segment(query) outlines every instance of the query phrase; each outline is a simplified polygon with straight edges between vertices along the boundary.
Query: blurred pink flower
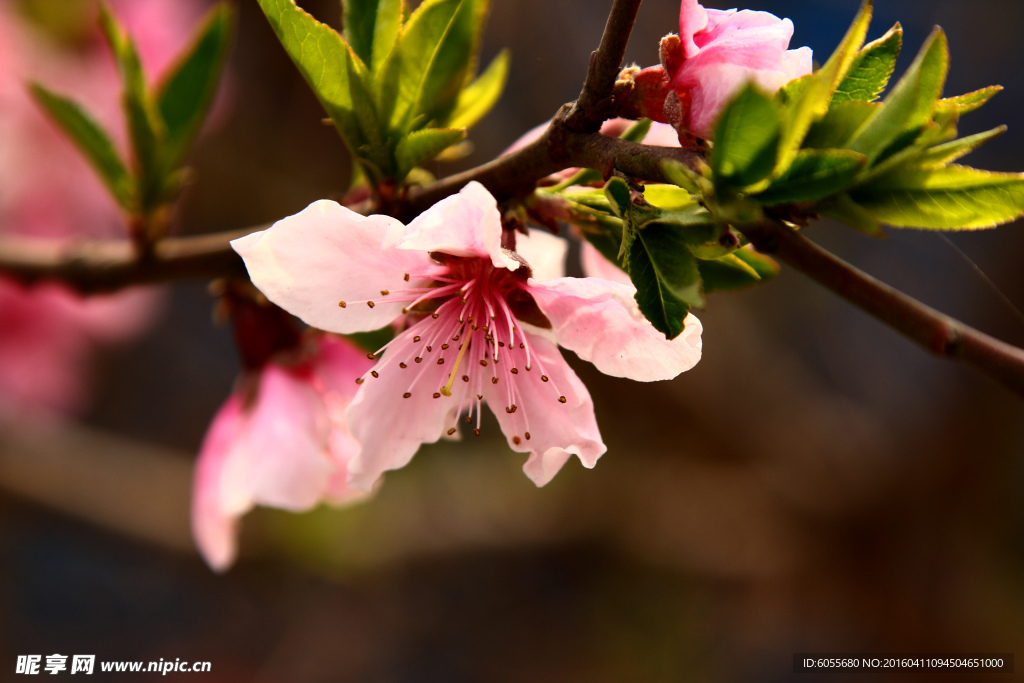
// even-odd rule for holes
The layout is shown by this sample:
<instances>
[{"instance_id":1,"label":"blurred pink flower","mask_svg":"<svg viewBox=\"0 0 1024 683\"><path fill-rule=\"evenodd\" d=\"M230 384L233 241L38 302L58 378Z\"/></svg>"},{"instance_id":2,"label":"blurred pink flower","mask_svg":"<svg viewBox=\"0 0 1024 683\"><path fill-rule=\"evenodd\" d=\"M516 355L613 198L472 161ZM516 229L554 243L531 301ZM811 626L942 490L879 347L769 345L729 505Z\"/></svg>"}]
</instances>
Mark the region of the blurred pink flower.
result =
<instances>
[{"instance_id":1,"label":"blurred pink flower","mask_svg":"<svg viewBox=\"0 0 1024 683\"><path fill-rule=\"evenodd\" d=\"M530 454L523 471L538 485L545 485L573 454L590 468L605 451L588 391L557 350L556 342L607 374L644 381L669 379L696 364L700 357L700 323L669 342L640 314L630 287L604 280L561 277L566 242L541 231L518 237L517 252L501 247L502 227L496 201L482 185L474 182L428 209L407 226L387 216L361 216L331 201L321 201L265 230L234 241L232 246L244 259L254 284L270 299L317 328L343 333L378 329L398 318L408 327L383 349L383 358L368 375L348 410L349 426L362 449L349 466L349 483L367 491L384 471L405 466L421 445L455 433L463 412L479 432L482 404L489 403L512 450Z\"/></svg>"},{"instance_id":2,"label":"blurred pink flower","mask_svg":"<svg viewBox=\"0 0 1024 683\"><path fill-rule=\"evenodd\" d=\"M82 156L33 103L24 86L27 80L36 80L81 102L124 147L124 127L119 105L120 84L109 51L96 31L88 44L75 51L63 50L36 26L19 16L11 3L0 3L0 233L57 239L125 236L122 212ZM29 288L0 276L0 410L8 412L22 408L41 408L68 411L81 408L85 394L84 369L94 344L125 341L145 330L159 306L159 297L151 290L139 290L111 296L85 298L55 284ZM137 39L143 62L151 74L165 67L176 52L184 48L203 5L193 0L114 0L112 7Z\"/></svg>"},{"instance_id":3,"label":"blurred pink flower","mask_svg":"<svg viewBox=\"0 0 1024 683\"><path fill-rule=\"evenodd\" d=\"M348 429L343 415L357 389L355 382L372 364L365 353L343 339L321 333L297 357L290 351L275 354L261 368L251 370L242 375L233 393L214 417L203 443L196 463L192 507L193 533L202 556L214 570L223 571L233 563L237 552L236 532L239 518L257 504L297 511L307 510L324 500L334 503L351 502L367 494L347 486L348 465L359 449Z\"/></svg>"},{"instance_id":4,"label":"blurred pink flower","mask_svg":"<svg viewBox=\"0 0 1024 683\"><path fill-rule=\"evenodd\" d=\"M671 83L679 99L680 129L700 138L711 139L716 116L743 85L751 81L767 91L774 92L790 80L810 73L812 69L811 48L787 49L793 32L793 23L788 19L780 19L768 12L706 9L696 0L682 0L680 12L680 28L681 56L663 56ZM670 116L670 107L666 104L665 113Z\"/></svg>"}]
</instances>

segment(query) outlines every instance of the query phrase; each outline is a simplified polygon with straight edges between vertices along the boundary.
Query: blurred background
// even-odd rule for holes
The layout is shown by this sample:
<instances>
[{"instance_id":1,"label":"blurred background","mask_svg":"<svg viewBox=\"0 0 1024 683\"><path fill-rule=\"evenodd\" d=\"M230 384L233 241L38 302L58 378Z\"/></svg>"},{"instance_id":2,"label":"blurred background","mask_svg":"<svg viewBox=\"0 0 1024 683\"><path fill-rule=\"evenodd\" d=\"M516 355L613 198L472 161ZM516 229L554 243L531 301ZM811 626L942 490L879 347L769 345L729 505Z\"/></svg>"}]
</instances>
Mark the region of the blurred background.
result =
<instances>
[{"instance_id":1,"label":"blurred background","mask_svg":"<svg viewBox=\"0 0 1024 683\"><path fill-rule=\"evenodd\" d=\"M0 669L10 673L17 654L94 653L102 660L211 660L213 673L166 679L311 683L322 681L731 681L830 680L826 675L792 674L793 652L1013 652L1024 637L1024 402L966 367L932 358L893 331L785 268L776 281L759 289L712 296L704 313L704 358L696 368L671 382L647 385L606 377L570 357L593 396L608 452L591 472L572 460L547 488L536 489L520 471L524 457L507 450L492 419L479 440L425 446L407 469L390 473L376 498L362 505L298 515L261 509L244 519L240 561L225 575L212 574L193 549L188 524L191 466L208 422L228 393L239 369L229 329L214 324L205 282L167 287L162 316L140 340L93 358L91 397L79 419L17 418L0 425ZM176 231L187 235L265 224L346 189L350 169L343 146L252 0L238 3L239 22L224 100L194 159L195 182L183 199ZM948 237L908 230L877 241L824 221L807 234L861 268L944 312L1019 346L1024 338L1024 300L1024 232L1017 226ZM514 56L509 88L498 107L470 134L476 150L464 161L431 169L443 175L488 160L577 95L611 0L494 0L483 46L484 63L506 45ZM1022 4L1016 0L878 0L870 40L899 20L906 30L900 73L936 23L948 31L952 57L947 96L998 83L1008 88L960 125L965 135L1008 123L1010 132L968 158L972 166L1005 171L1024 169ZM824 62L857 10L858 0L760 0L756 7L794 20L793 47L809 45ZM678 1L645 1L626 57L644 66L657 62L657 39L678 29ZM338 0L304 0L300 5L338 27ZM906 673L878 680L924 680Z\"/></svg>"}]
</instances>

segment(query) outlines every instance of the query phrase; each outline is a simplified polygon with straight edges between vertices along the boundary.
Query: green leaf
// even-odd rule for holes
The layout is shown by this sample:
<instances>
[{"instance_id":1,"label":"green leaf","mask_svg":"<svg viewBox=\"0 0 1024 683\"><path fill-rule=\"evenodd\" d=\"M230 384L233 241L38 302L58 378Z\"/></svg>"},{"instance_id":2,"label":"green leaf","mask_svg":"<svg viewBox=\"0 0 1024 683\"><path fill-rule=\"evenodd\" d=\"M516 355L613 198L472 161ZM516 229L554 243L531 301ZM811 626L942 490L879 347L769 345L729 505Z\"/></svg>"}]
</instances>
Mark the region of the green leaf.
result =
<instances>
[{"instance_id":1,"label":"green leaf","mask_svg":"<svg viewBox=\"0 0 1024 683\"><path fill-rule=\"evenodd\" d=\"M786 170L795 157L812 124L827 113L836 89L848 73L865 39L872 14L872 0L865 0L840 44L823 67L809 77L792 92L787 91L788 96L792 98L786 108L779 154L775 174L779 175Z\"/></svg>"},{"instance_id":2,"label":"green leaf","mask_svg":"<svg viewBox=\"0 0 1024 683\"><path fill-rule=\"evenodd\" d=\"M781 129L779 112L774 101L752 84L748 84L726 107L719 117L715 127L715 143L711 157L711 164L716 181L720 179L733 187L739 188L754 184L767 176L775 166Z\"/></svg>"},{"instance_id":3,"label":"green leaf","mask_svg":"<svg viewBox=\"0 0 1024 683\"><path fill-rule=\"evenodd\" d=\"M399 33L395 46L383 63L377 77L380 112L390 112L390 129L399 132L407 132L413 125L435 57L456 15L464 4L470 4L473 0L426 0L414 11ZM460 17L464 22L467 16L464 12Z\"/></svg>"},{"instance_id":4,"label":"green leaf","mask_svg":"<svg viewBox=\"0 0 1024 683\"><path fill-rule=\"evenodd\" d=\"M651 119L643 118L629 126L618 138L631 142L642 143L649 132L653 122Z\"/></svg>"},{"instance_id":5,"label":"green leaf","mask_svg":"<svg viewBox=\"0 0 1024 683\"><path fill-rule=\"evenodd\" d=\"M862 125L850 142L850 148L866 155L872 163L903 134L929 124L944 83L948 67L948 48L945 34L939 29L935 29L907 71L885 99L882 107L876 110Z\"/></svg>"},{"instance_id":6,"label":"green leaf","mask_svg":"<svg viewBox=\"0 0 1024 683\"><path fill-rule=\"evenodd\" d=\"M466 135L465 129L425 129L411 133L400 141L395 152L399 178L404 178L409 171L435 156L445 149L465 139Z\"/></svg>"},{"instance_id":7,"label":"green leaf","mask_svg":"<svg viewBox=\"0 0 1024 683\"><path fill-rule=\"evenodd\" d=\"M372 70L381 62L394 45L395 40L401 27L404 8L404 0L343 0L344 18L344 38L361 60Z\"/></svg>"},{"instance_id":8,"label":"green leaf","mask_svg":"<svg viewBox=\"0 0 1024 683\"><path fill-rule=\"evenodd\" d=\"M234 13L230 5L221 4L210 11L191 46L167 73L157 91L157 106L167 131L162 155L168 168L175 166L180 161L198 132L211 104L222 69L231 37Z\"/></svg>"},{"instance_id":9,"label":"green leaf","mask_svg":"<svg viewBox=\"0 0 1024 683\"><path fill-rule=\"evenodd\" d=\"M704 294L723 291L730 291L762 283L772 278L778 273L779 267L774 260L755 251L749 246L719 258L708 260L698 260L697 264L703 281Z\"/></svg>"},{"instance_id":10,"label":"green leaf","mask_svg":"<svg viewBox=\"0 0 1024 683\"><path fill-rule=\"evenodd\" d=\"M658 184L649 184L644 187L644 196L647 201L658 208L680 210L696 206L696 201L691 193L685 189L674 185Z\"/></svg>"},{"instance_id":11,"label":"green leaf","mask_svg":"<svg viewBox=\"0 0 1024 683\"><path fill-rule=\"evenodd\" d=\"M847 150L832 149L828 150L804 149L799 152L791 165L784 174L772 182L768 189L751 197L755 200L767 206L784 204L816 202L833 195L847 188L861 169L865 166L866 158L861 154Z\"/></svg>"},{"instance_id":12,"label":"green leaf","mask_svg":"<svg viewBox=\"0 0 1024 683\"><path fill-rule=\"evenodd\" d=\"M162 203L167 179L160 158L160 147L165 131L151 103L140 61L134 42L105 5L100 5L100 24L116 60L122 84L122 99L127 121L132 149L137 167L138 209L147 214Z\"/></svg>"},{"instance_id":13,"label":"green leaf","mask_svg":"<svg viewBox=\"0 0 1024 683\"><path fill-rule=\"evenodd\" d=\"M1004 133L1008 129L1004 124L991 130L969 136L931 147L922 152L917 162L922 166L939 166L947 164L966 155L979 147L986 142Z\"/></svg>"},{"instance_id":14,"label":"green leaf","mask_svg":"<svg viewBox=\"0 0 1024 683\"><path fill-rule=\"evenodd\" d=\"M351 67L350 63L357 58L338 33L328 26L319 22L295 4L294 0L258 0L261 8L286 51L309 84L331 118L346 143L354 152L367 143L356 115L349 78Z\"/></svg>"},{"instance_id":15,"label":"green leaf","mask_svg":"<svg viewBox=\"0 0 1024 683\"><path fill-rule=\"evenodd\" d=\"M871 115L882 106L881 103L849 101L833 105L823 119L815 122L809 131L803 144L804 148L827 149L834 149L845 148L856 132Z\"/></svg>"},{"instance_id":16,"label":"green leaf","mask_svg":"<svg viewBox=\"0 0 1024 683\"><path fill-rule=\"evenodd\" d=\"M874 101L884 89L893 73L902 45L902 29L899 22L879 39L868 44L861 50L852 64L849 71L838 87L832 98L832 105L853 101L866 102Z\"/></svg>"},{"instance_id":17,"label":"green leaf","mask_svg":"<svg viewBox=\"0 0 1024 683\"><path fill-rule=\"evenodd\" d=\"M1003 90L1002 86L997 85L988 87L963 95L949 98L939 99L936 106L939 111L946 110L954 111L959 114L971 112L987 103L994 95Z\"/></svg>"},{"instance_id":18,"label":"green leaf","mask_svg":"<svg viewBox=\"0 0 1024 683\"><path fill-rule=\"evenodd\" d=\"M996 173L955 165L936 169L900 170L877 178L866 186L859 187L851 193L851 198L878 220L894 226L939 229L972 229L992 227L1015 219L1024 213L1024 174Z\"/></svg>"},{"instance_id":19,"label":"green leaf","mask_svg":"<svg viewBox=\"0 0 1024 683\"><path fill-rule=\"evenodd\" d=\"M498 101L504 91L509 71L510 51L506 49L500 52L481 75L461 91L447 125L454 127L470 128L486 115Z\"/></svg>"},{"instance_id":20,"label":"green leaf","mask_svg":"<svg viewBox=\"0 0 1024 683\"><path fill-rule=\"evenodd\" d=\"M73 101L48 90L40 84L32 83L29 87L32 96L36 102L65 133L85 156L123 209L129 212L134 211L134 183L128 170L106 132L83 110Z\"/></svg>"},{"instance_id":21,"label":"green leaf","mask_svg":"<svg viewBox=\"0 0 1024 683\"><path fill-rule=\"evenodd\" d=\"M677 337L684 329L683 321L691 306L703 305L700 274L696 260L686 247L686 240L680 228L654 223L639 231L638 237L631 244L629 258L629 273L632 281L637 290L635 297L641 311L653 325L669 339Z\"/></svg>"},{"instance_id":22,"label":"green leaf","mask_svg":"<svg viewBox=\"0 0 1024 683\"><path fill-rule=\"evenodd\" d=\"M673 160L667 160L662 163L662 169L667 180L676 185L696 195L710 194L712 189L706 178L690 169L681 163Z\"/></svg>"},{"instance_id":23,"label":"green leaf","mask_svg":"<svg viewBox=\"0 0 1024 683\"><path fill-rule=\"evenodd\" d=\"M880 222L877 218L850 198L849 194L843 193L835 197L829 202L819 208L821 214L832 218L873 237L884 237Z\"/></svg>"},{"instance_id":24,"label":"green leaf","mask_svg":"<svg viewBox=\"0 0 1024 683\"><path fill-rule=\"evenodd\" d=\"M462 90L472 77L481 23L488 4L486 0L462 0L433 55L424 79L415 110L415 115L422 115L427 122L439 122L448 120L455 108Z\"/></svg>"}]
</instances>

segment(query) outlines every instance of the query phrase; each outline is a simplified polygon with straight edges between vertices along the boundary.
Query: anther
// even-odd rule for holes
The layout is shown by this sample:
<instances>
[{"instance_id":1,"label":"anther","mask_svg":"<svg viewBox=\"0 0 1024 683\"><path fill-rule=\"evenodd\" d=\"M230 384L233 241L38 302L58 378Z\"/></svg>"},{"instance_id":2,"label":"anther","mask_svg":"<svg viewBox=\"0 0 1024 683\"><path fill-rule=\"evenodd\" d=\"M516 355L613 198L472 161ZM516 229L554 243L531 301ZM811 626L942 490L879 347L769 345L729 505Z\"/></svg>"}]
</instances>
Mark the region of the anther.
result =
<instances>
[{"instance_id":1,"label":"anther","mask_svg":"<svg viewBox=\"0 0 1024 683\"><path fill-rule=\"evenodd\" d=\"M389 290L383 289L385 290L380 290L381 295L384 296L388 296L389 294Z\"/></svg>"},{"instance_id":2,"label":"anther","mask_svg":"<svg viewBox=\"0 0 1024 683\"><path fill-rule=\"evenodd\" d=\"M402 307L401 312L404 315L409 313L409 309L406 307Z\"/></svg>"},{"instance_id":3,"label":"anther","mask_svg":"<svg viewBox=\"0 0 1024 683\"><path fill-rule=\"evenodd\" d=\"M525 432L525 436L526 440L530 440L531 436L529 432Z\"/></svg>"},{"instance_id":4,"label":"anther","mask_svg":"<svg viewBox=\"0 0 1024 683\"><path fill-rule=\"evenodd\" d=\"M422 362L423 358L421 357L417 357L413 360L417 363L418 363Z\"/></svg>"},{"instance_id":5,"label":"anther","mask_svg":"<svg viewBox=\"0 0 1024 683\"><path fill-rule=\"evenodd\" d=\"M437 364L439 365L443 365L444 363L444 358L438 358Z\"/></svg>"},{"instance_id":6,"label":"anther","mask_svg":"<svg viewBox=\"0 0 1024 683\"><path fill-rule=\"evenodd\" d=\"M457 341L460 339L460 335L456 334L452 339L453 341Z\"/></svg>"},{"instance_id":7,"label":"anther","mask_svg":"<svg viewBox=\"0 0 1024 683\"><path fill-rule=\"evenodd\" d=\"M542 374L541 379L543 382L547 382L549 381L547 376Z\"/></svg>"},{"instance_id":8,"label":"anther","mask_svg":"<svg viewBox=\"0 0 1024 683\"><path fill-rule=\"evenodd\" d=\"M492 380L492 384L497 384L499 380L499 378L497 377L492 377L491 382Z\"/></svg>"},{"instance_id":9,"label":"anther","mask_svg":"<svg viewBox=\"0 0 1024 683\"><path fill-rule=\"evenodd\" d=\"M471 424L472 423L472 419L470 416L466 416L465 419L465 420L467 424Z\"/></svg>"},{"instance_id":10,"label":"anther","mask_svg":"<svg viewBox=\"0 0 1024 683\"><path fill-rule=\"evenodd\" d=\"M374 378L378 378L379 376L378 372L374 370L371 370L371 374Z\"/></svg>"},{"instance_id":11,"label":"anther","mask_svg":"<svg viewBox=\"0 0 1024 683\"><path fill-rule=\"evenodd\" d=\"M376 357L374 353L371 352L367 354L367 358L371 360L374 360Z\"/></svg>"},{"instance_id":12,"label":"anther","mask_svg":"<svg viewBox=\"0 0 1024 683\"><path fill-rule=\"evenodd\" d=\"M399 366L401 369L405 369L408 367L406 363L404 362L400 362Z\"/></svg>"},{"instance_id":13,"label":"anther","mask_svg":"<svg viewBox=\"0 0 1024 683\"><path fill-rule=\"evenodd\" d=\"M405 273L403 279L408 282L410 278L410 277L409 273Z\"/></svg>"},{"instance_id":14,"label":"anther","mask_svg":"<svg viewBox=\"0 0 1024 683\"><path fill-rule=\"evenodd\" d=\"M357 378L354 382L358 385L360 385L364 382L364 378Z\"/></svg>"},{"instance_id":15,"label":"anther","mask_svg":"<svg viewBox=\"0 0 1024 683\"><path fill-rule=\"evenodd\" d=\"M432 313L431 316L433 319L437 319L439 316L439 314L435 312L436 313Z\"/></svg>"},{"instance_id":16,"label":"anther","mask_svg":"<svg viewBox=\"0 0 1024 683\"><path fill-rule=\"evenodd\" d=\"M435 392L433 395L433 398L438 399L436 398L440 398L441 394L439 392Z\"/></svg>"},{"instance_id":17,"label":"anther","mask_svg":"<svg viewBox=\"0 0 1024 683\"><path fill-rule=\"evenodd\" d=\"M512 440L515 445L519 445L521 442L521 440L519 436L514 436Z\"/></svg>"},{"instance_id":18,"label":"anther","mask_svg":"<svg viewBox=\"0 0 1024 683\"><path fill-rule=\"evenodd\" d=\"M419 342L421 339L421 337L417 335L418 336L414 336L414 342Z\"/></svg>"},{"instance_id":19,"label":"anther","mask_svg":"<svg viewBox=\"0 0 1024 683\"><path fill-rule=\"evenodd\" d=\"M431 345L427 345L426 348L427 353L432 352L432 347Z\"/></svg>"},{"instance_id":20,"label":"anther","mask_svg":"<svg viewBox=\"0 0 1024 683\"><path fill-rule=\"evenodd\" d=\"M367 301L367 303L368 307L372 309L375 305L376 304L372 301Z\"/></svg>"},{"instance_id":21,"label":"anther","mask_svg":"<svg viewBox=\"0 0 1024 683\"><path fill-rule=\"evenodd\" d=\"M446 343L443 343L441 347L442 350L447 350L449 347L450 346Z\"/></svg>"},{"instance_id":22,"label":"anther","mask_svg":"<svg viewBox=\"0 0 1024 683\"><path fill-rule=\"evenodd\" d=\"M339 301L338 305L342 308L346 308L347 305L345 301Z\"/></svg>"},{"instance_id":23,"label":"anther","mask_svg":"<svg viewBox=\"0 0 1024 683\"><path fill-rule=\"evenodd\" d=\"M510 374L518 374L518 369L516 368L511 368L510 372L512 373Z\"/></svg>"},{"instance_id":24,"label":"anther","mask_svg":"<svg viewBox=\"0 0 1024 683\"><path fill-rule=\"evenodd\" d=\"M447 435L451 436L452 435L457 431L455 427L451 428L447 431Z\"/></svg>"},{"instance_id":25,"label":"anther","mask_svg":"<svg viewBox=\"0 0 1024 683\"><path fill-rule=\"evenodd\" d=\"M560 396L558 400L559 400L560 403L564 404L568 401L567 400L565 396Z\"/></svg>"},{"instance_id":26,"label":"anther","mask_svg":"<svg viewBox=\"0 0 1024 683\"><path fill-rule=\"evenodd\" d=\"M480 365L484 367L488 366L487 365L487 361L485 360L480 360Z\"/></svg>"},{"instance_id":27,"label":"anther","mask_svg":"<svg viewBox=\"0 0 1024 683\"><path fill-rule=\"evenodd\" d=\"M499 347L505 347L505 343L503 341L499 341L498 343Z\"/></svg>"},{"instance_id":28,"label":"anther","mask_svg":"<svg viewBox=\"0 0 1024 683\"><path fill-rule=\"evenodd\" d=\"M482 400L483 398L484 397L480 394L477 394L477 398L478 400Z\"/></svg>"},{"instance_id":29,"label":"anther","mask_svg":"<svg viewBox=\"0 0 1024 683\"><path fill-rule=\"evenodd\" d=\"M464 375L463 374L462 379L464 382L469 382L469 378L468 375Z\"/></svg>"},{"instance_id":30,"label":"anther","mask_svg":"<svg viewBox=\"0 0 1024 683\"><path fill-rule=\"evenodd\" d=\"M403 394L403 398L407 398L411 397L411 393L409 392L407 392Z\"/></svg>"},{"instance_id":31,"label":"anther","mask_svg":"<svg viewBox=\"0 0 1024 683\"><path fill-rule=\"evenodd\" d=\"M519 345L520 350L521 349L525 349L525 347L524 343L521 342Z\"/></svg>"},{"instance_id":32,"label":"anther","mask_svg":"<svg viewBox=\"0 0 1024 683\"><path fill-rule=\"evenodd\" d=\"M481 432L480 429L474 429L474 432L475 436L480 436Z\"/></svg>"}]
</instances>

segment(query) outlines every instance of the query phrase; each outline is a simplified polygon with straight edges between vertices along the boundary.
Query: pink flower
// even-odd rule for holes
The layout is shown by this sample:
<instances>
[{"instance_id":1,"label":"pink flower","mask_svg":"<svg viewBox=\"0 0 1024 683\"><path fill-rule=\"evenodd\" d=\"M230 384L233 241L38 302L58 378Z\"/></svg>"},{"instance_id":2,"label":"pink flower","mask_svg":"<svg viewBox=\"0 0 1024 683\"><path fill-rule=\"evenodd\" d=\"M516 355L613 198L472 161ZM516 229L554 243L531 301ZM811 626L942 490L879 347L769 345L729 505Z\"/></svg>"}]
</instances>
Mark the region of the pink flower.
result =
<instances>
[{"instance_id":1,"label":"pink flower","mask_svg":"<svg viewBox=\"0 0 1024 683\"><path fill-rule=\"evenodd\" d=\"M211 567L221 572L232 564L237 553L236 532L239 518L257 504L297 511L308 510L323 500L335 503L350 502L366 494L347 486L348 464L359 449L345 424L344 413L357 389L354 381L372 365L364 353L343 339L319 334L308 349L280 352L259 369L243 374L232 395L216 414L204 440L196 464L192 508L193 535L204 558Z\"/></svg>"},{"instance_id":2,"label":"pink flower","mask_svg":"<svg viewBox=\"0 0 1024 683\"><path fill-rule=\"evenodd\" d=\"M232 246L244 259L253 282L268 298L317 328L346 333L376 329L397 320L406 328L383 350L382 359L366 377L348 412L349 425L362 450L349 465L350 484L368 490L384 471L405 466L421 445L456 433L462 415L479 431L483 403L490 405L512 450L530 454L523 471L538 485L545 485L573 454L590 468L605 451L588 391L557 350L556 342L608 374L642 381L667 380L694 366L700 358L700 325L695 318L679 338L668 342L639 312L632 287L604 280L561 277L566 242L538 231L518 238L517 253L501 247L502 227L495 199L479 183L470 183L458 194L440 201L406 226L388 216L361 216L335 203L323 200L265 230L234 241Z\"/></svg>"},{"instance_id":3,"label":"pink flower","mask_svg":"<svg viewBox=\"0 0 1024 683\"><path fill-rule=\"evenodd\" d=\"M663 55L673 87L681 105L679 128L701 138L710 139L713 134L713 125L720 111L744 84L751 81L767 91L774 92L790 80L810 73L812 69L811 50L807 47L787 51L794 26L789 19L781 19L767 12L705 9L697 0L682 0L680 14L681 58ZM671 109L666 104L666 115Z\"/></svg>"}]
</instances>

